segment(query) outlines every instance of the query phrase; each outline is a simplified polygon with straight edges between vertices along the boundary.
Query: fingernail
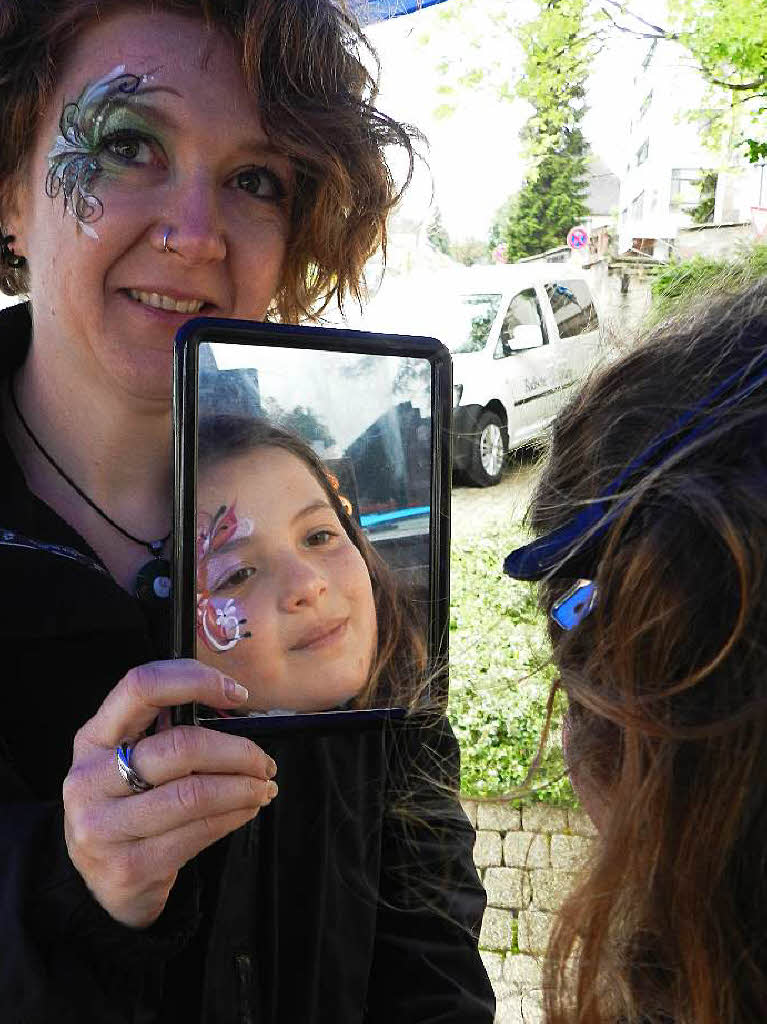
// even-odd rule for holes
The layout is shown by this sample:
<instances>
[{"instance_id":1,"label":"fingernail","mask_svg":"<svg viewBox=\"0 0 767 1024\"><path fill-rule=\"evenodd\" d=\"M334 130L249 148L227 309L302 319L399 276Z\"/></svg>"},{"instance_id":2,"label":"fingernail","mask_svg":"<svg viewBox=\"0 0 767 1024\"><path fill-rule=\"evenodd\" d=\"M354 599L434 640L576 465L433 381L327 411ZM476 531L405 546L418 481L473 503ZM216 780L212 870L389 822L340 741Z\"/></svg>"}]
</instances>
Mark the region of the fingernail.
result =
<instances>
[{"instance_id":1,"label":"fingernail","mask_svg":"<svg viewBox=\"0 0 767 1024\"><path fill-rule=\"evenodd\" d=\"M224 687L227 698L233 701L242 702L246 701L249 697L249 691L243 686L230 677L224 677Z\"/></svg>"},{"instance_id":2,"label":"fingernail","mask_svg":"<svg viewBox=\"0 0 767 1024\"><path fill-rule=\"evenodd\" d=\"M277 766L274 760L269 758L266 765L266 775L268 779L272 779L276 776L277 772Z\"/></svg>"},{"instance_id":3,"label":"fingernail","mask_svg":"<svg viewBox=\"0 0 767 1024\"><path fill-rule=\"evenodd\" d=\"M278 792L278 788L277 784L273 782L269 782L266 787L266 791L267 799L270 801L275 798Z\"/></svg>"}]
</instances>

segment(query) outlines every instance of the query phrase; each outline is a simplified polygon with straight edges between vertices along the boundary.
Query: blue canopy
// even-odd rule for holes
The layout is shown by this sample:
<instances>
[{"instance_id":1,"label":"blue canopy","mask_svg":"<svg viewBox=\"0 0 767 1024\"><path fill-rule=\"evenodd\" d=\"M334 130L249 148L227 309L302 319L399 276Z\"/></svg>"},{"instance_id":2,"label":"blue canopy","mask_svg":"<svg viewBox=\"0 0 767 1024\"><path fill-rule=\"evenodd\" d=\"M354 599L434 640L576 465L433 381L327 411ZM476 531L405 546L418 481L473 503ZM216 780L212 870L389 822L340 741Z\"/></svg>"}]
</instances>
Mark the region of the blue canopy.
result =
<instances>
[{"instance_id":1,"label":"blue canopy","mask_svg":"<svg viewBox=\"0 0 767 1024\"><path fill-rule=\"evenodd\" d=\"M444 0L354 0L353 6L362 24L369 24L383 21L428 7Z\"/></svg>"}]
</instances>

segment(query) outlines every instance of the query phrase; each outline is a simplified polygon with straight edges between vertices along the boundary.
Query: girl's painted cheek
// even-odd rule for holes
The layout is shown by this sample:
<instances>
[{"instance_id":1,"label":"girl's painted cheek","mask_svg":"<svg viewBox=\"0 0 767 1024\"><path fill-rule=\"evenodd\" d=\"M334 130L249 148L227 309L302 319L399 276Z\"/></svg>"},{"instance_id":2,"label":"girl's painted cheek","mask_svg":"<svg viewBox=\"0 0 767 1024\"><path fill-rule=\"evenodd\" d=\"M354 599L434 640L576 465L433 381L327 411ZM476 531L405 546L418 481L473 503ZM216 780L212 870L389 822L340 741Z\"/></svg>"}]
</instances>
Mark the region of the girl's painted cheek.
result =
<instances>
[{"instance_id":1,"label":"girl's painted cheek","mask_svg":"<svg viewBox=\"0 0 767 1024\"><path fill-rule=\"evenodd\" d=\"M247 620L237 602L233 599L217 598L200 595L198 599L197 616L197 637L210 650L216 653L224 653L231 650L240 642L251 637L251 633L245 630Z\"/></svg>"}]
</instances>

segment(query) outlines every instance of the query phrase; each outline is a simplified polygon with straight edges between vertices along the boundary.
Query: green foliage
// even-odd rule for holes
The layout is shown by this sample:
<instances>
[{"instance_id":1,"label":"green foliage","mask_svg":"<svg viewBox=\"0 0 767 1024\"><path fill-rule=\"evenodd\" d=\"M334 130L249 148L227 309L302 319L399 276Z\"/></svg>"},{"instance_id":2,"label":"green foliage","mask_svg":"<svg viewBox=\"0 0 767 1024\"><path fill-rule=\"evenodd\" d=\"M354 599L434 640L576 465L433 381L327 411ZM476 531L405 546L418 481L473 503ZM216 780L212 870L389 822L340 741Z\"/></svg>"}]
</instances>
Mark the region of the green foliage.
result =
<instances>
[{"instance_id":1,"label":"green foliage","mask_svg":"<svg viewBox=\"0 0 767 1024\"><path fill-rule=\"evenodd\" d=\"M439 119L451 116L457 108L461 95L467 92L490 94L499 99L511 100L515 98L513 78L518 65L517 52L518 17L516 5L506 0L453 0L438 7L433 32L420 35L418 43L428 48L441 83L437 90L442 101L433 114Z\"/></svg>"},{"instance_id":2,"label":"green foliage","mask_svg":"<svg viewBox=\"0 0 767 1024\"><path fill-rule=\"evenodd\" d=\"M563 143L570 141L578 133L585 111L585 97L589 66L594 50L594 35L585 27L586 0L560 0L555 4L547 0L535 0L539 15L519 29L524 55L522 74L516 88L517 95L531 104L533 112L524 131L528 149L533 158L541 158L563 149Z\"/></svg>"},{"instance_id":3,"label":"green foliage","mask_svg":"<svg viewBox=\"0 0 767 1024\"><path fill-rule=\"evenodd\" d=\"M718 293L737 294L767 275L767 243L747 247L736 257L728 259L714 259L698 255L689 260L674 262L660 270L655 277L652 286L653 303L650 320L656 322L676 313L681 312L694 302L699 302L706 296Z\"/></svg>"},{"instance_id":4,"label":"green foliage","mask_svg":"<svg viewBox=\"0 0 767 1024\"><path fill-rule=\"evenodd\" d=\"M689 210L691 218L695 224L703 224L712 222L714 218L718 172L714 171L704 172L698 183L700 189L699 202Z\"/></svg>"},{"instance_id":5,"label":"green foliage","mask_svg":"<svg viewBox=\"0 0 767 1024\"><path fill-rule=\"evenodd\" d=\"M527 256L538 254L565 244L569 230L588 215L585 174L587 163L587 147L579 131L566 143L563 151L550 153L539 162L535 178L526 180L517 196L512 212L502 230L502 239L507 245L507 262L513 262Z\"/></svg>"},{"instance_id":6,"label":"green foliage","mask_svg":"<svg viewBox=\"0 0 767 1024\"><path fill-rule=\"evenodd\" d=\"M749 151L749 159L751 163L758 163L763 160L767 160L767 141L762 142L752 139L748 139L744 141Z\"/></svg>"},{"instance_id":7,"label":"green foliage","mask_svg":"<svg viewBox=\"0 0 767 1024\"><path fill-rule=\"evenodd\" d=\"M434 249L446 255L450 252L450 238L443 224L440 209L436 208L430 224L427 231L427 237L429 242Z\"/></svg>"},{"instance_id":8,"label":"green foliage","mask_svg":"<svg viewBox=\"0 0 767 1024\"><path fill-rule=\"evenodd\" d=\"M506 258L510 263L526 256L538 254L565 243L568 230L589 214L586 199L589 150L581 126L585 111L585 97L588 68L593 51L593 35L584 26L586 0L560 0L556 5L544 0L536 0L539 16L521 28L520 34L525 56L523 74L516 93L531 104L533 111L522 134L529 154L529 171L521 190L507 206L505 221L492 227L490 245L504 241L507 246Z\"/></svg>"},{"instance_id":9,"label":"green foliage","mask_svg":"<svg viewBox=\"0 0 767 1024\"><path fill-rule=\"evenodd\" d=\"M448 712L462 750L462 791L469 795L488 796L510 793L524 782L537 754L545 720L548 695L555 676L543 615L538 608L534 587L502 575L502 561L509 550L528 539L518 527L485 531L482 536L454 543L451 558L452 609L450 627L450 699ZM559 737L565 700L558 694L552 719L550 738L527 794L514 802L538 801L574 806L576 801L565 774Z\"/></svg>"},{"instance_id":10,"label":"green foliage","mask_svg":"<svg viewBox=\"0 0 767 1024\"><path fill-rule=\"evenodd\" d=\"M449 254L453 260L464 265L469 266L488 262L487 244L483 241L478 239L469 239L461 242L451 242L449 250Z\"/></svg>"},{"instance_id":11,"label":"green foliage","mask_svg":"<svg viewBox=\"0 0 767 1024\"><path fill-rule=\"evenodd\" d=\"M669 24L659 28L658 37L676 40L690 52L713 89L730 92L729 102L722 102L722 92L712 92L713 105L699 116L702 134L716 147L724 143L733 132L740 132L742 145L746 147L751 161L756 162L767 157L767 143L764 139L767 90L767 0L667 0ZM646 31L648 24L640 21L642 6L639 0L628 0L624 3L607 0L610 7L636 20L628 23L638 31ZM755 130L762 138L747 138ZM750 121L752 129L745 127Z\"/></svg>"},{"instance_id":12,"label":"green foliage","mask_svg":"<svg viewBox=\"0 0 767 1024\"><path fill-rule=\"evenodd\" d=\"M328 447L335 444L335 440L328 430L326 424L317 418L314 412L307 407L297 405L291 410L285 410L274 399L268 398L264 404L270 418L276 422L284 429L298 434L308 441L319 441Z\"/></svg>"},{"instance_id":13,"label":"green foliage","mask_svg":"<svg viewBox=\"0 0 767 1024\"><path fill-rule=\"evenodd\" d=\"M767 0L669 0L668 8L671 25L679 40L696 58L705 74L711 81L750 96L763 95L767 87Z\"/></svg>"}]
</instances>

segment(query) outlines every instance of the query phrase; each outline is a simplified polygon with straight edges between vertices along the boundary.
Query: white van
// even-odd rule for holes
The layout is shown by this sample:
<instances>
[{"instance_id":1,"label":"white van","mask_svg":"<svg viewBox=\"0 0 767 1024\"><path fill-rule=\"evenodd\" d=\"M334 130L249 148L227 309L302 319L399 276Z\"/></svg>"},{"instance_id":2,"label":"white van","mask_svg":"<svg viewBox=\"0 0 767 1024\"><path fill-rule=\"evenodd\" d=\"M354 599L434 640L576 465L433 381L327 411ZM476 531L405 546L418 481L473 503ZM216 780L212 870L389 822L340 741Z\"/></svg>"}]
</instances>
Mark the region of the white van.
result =
<instances>
[{"instance_id":1,"label":"white van","mask_svg":"<svg viewBox=\"0 0 767 1024\"><path fill-rule=\"evenodd\" d=\"M454 382L454 470L475 485L490 486L500 481L505 453L541 436L576 384L591 369L598 355L599 322L594 299L583 271L565 263L534 263L503 266L469 268L452 282L455 292L448 297L443 310L446 319L436 326L436 334L453 354Z\"/></svg>"},{"instance_id":2,"label":"white van","mask_svg":"<svg viewBox=\"0 0 767 1024\"><path fill-rule=\"evenodd\" d=\"M481 487L499 483L506 453L541 436L578 381L584 377L597 358L599 326L594 300L584 272L570 263L538 263L450 268L385 284L358 325L364 329L438 337L453 356L454 406L454 468L458 477Z\"/></svg>"}]
</instances>

